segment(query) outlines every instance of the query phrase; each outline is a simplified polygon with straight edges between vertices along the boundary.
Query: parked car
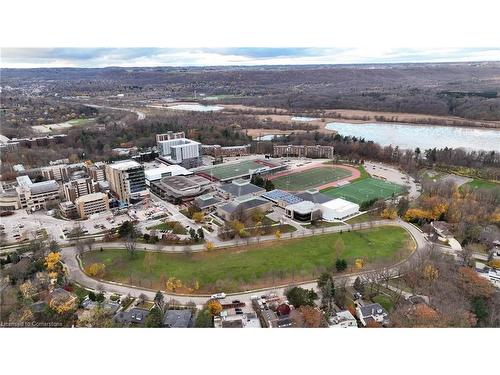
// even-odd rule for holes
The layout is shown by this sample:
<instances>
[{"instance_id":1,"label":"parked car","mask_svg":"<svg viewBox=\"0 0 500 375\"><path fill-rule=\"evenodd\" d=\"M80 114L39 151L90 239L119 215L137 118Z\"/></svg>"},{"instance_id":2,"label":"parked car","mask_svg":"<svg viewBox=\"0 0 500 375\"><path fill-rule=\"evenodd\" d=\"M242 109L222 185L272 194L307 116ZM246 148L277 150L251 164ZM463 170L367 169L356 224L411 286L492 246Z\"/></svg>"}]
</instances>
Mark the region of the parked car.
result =
<instances>
[{"instance_id":1,"label":"parked car","mask_svg":"<svg viewBox=\"0 0 500 375\"><path fill-rule=\"evenodd\" d=\"M226 298L226 294L222 292L214 294L210 297L213 299L222 299Z\"/></svg>"}]
</instances>

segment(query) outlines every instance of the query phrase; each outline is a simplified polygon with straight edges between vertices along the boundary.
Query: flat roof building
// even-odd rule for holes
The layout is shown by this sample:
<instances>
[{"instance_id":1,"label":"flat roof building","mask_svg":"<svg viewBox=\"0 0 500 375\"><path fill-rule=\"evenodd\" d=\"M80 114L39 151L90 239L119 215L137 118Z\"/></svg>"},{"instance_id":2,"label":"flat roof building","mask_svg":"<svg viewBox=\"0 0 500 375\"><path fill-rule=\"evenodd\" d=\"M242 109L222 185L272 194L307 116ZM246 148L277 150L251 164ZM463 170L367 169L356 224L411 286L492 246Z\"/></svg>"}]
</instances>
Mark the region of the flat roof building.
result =
<instances>
[{"instance_id":1,"label":"flat roof building","mask_svg":"<svg viewBox=\"0 0 500 375\"><path fill-rule=\"evenodd\" d=\"M109 210L109 201L107 195L99 192L86 195L80 197L75 200L75 205L80 218L84 219L89 217L94 214L107 211Z\"/></svg>"},{"instance_id":2,"label":"flat roof building","mask_svg":"<svg viewBox=\"0 0 500 375\"><path fill-rule=\"evenodd\" d=\"M321 204L321 210L323 215L323 219L327 221L343 220L344 219L354 215L359 212L359 205L355 203L347 201L341 198L337 198L329 201L325 203Z\"/></svg>"},{"instance_id":3,"label":"flat roof building","mask_svg":"<svg viewBox=\"0 0 500 375\"><path fill-rule=\"evenodd\" d=\"M152 181L150 187L152 192L160 197L160 198L168 200L175 203L191 200L195 197L208 191L211 187L211 183L209 180L199 176L185 176L180 175L176 176L165 177L157 181Z\"/></svg>"},{"instance_id":4,"label":"flat roof building","mask_svg":"<svg viewBox=\"0 0 500 375\"><path fill-rule=\"evenodd\" d=\"M285 215L297 221L304 222L308 222L321 219L322 213L319 205L310 201L302 201L285 207Z\"/></svg>"},{"instance_id":5,"label":"flat roof building","mask_svg":"<svg viewBox=\"0 0 500 375\"><path fill-rule=\"evenodd\" d=\"M159 180L164 177L183 175L189 175L193 173L188 170L180 165L167 165L163 164L161 166L149 169L144 170L145 176L145 181L147 186L150 186L151 182Z\"/></svg>"}]
</instances>

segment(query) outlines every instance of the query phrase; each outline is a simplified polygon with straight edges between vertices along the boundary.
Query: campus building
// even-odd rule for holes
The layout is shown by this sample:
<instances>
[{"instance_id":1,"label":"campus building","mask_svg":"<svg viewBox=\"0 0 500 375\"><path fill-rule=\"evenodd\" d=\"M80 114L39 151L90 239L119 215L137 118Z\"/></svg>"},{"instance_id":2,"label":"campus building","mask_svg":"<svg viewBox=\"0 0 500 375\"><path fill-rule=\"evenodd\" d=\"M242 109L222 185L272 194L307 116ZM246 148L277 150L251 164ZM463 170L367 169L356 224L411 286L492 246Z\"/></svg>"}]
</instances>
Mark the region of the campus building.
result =
<instances>
[{"instance_id":1,"label":"campus building","mask_svg":"<svg viewBox=\"0 0 500 375\"><path fill-rule=\"evenodd\" d=\"M180 175L176 176L165 177L159 180L151 182L150 188L153 193L161 198L174 203L179 203L192 200L195 197L208 191L211 187L211 183L208 179L198 176L185 176Z\"/></svg>"},{"instance_id":2,"label":"campus building","mask_svg":"<svg viewBox=\"0 0 500 375\"><path fill-rule=\"evenodd\" d=\"M249 217L256 211L266 212L272 208L272 203L269 201L259 197L249 196L245 196L236 199L224 205L217 208L217 215L227 221L236 220L244 221L243 218L245 217Z\"/></svg>"},{"instance_id":3,"label":"campus building","mask_svg":"<svg viewBox=\"0 0 500 375\"><path fill-rule=\"evenodd\" d=\"M177 164L187 168L194 168L200 166L202 163L202 152L201 143L185 138L176 137L160 141L157 141L157 146L160 160L165 161L170 164ZM173 133L177 136L180 133ZM164 137L160 137L161 140Z\"/></svg>"},{"instance_id":4,"label":"campus building","mask_svg":"<svg viewBox=\"0 0 500 375\"><path fill-rule=\"evenodd\" d=\"M106 165L106 178L109 183L109 187L119 200L127 204L129 204L141 199L149 194L146 186L145 179L144 167L136 161L126 160Z\"/></svg>"},{"instance_id":5,"label":"campus building","mask_svg":"<svg viewBox=\"0 0 500 375\"><path fill-rule=\"evenodd\" d=\"M165 177L183 175L189 175L193 173L188 170L180 165L167 165L163 164L158 167L145 170L145 181L147 186L150 186L152 181L157 181Z\"/></svg>"},{"instance_id":6,"label":"campus building","mask_svg":"<svg viewBox=\"0 0 500 375\"><path fill-rule=\"evenodd\" d=\"M234 157L241 156L250 155L250 150L251 144L236 146L231 146L223 147L219 145L202 145L202 151L204 155L208 155L212 156L216 158L225 157Z\"/></svg>"},{"instance_id":7,"label":"campus building","mask_svg":"<svg viewBox=\"0 0 500 375\"><path fill-rule=\"evenodd\" d=\"M90 165L86 165L86 169L89 176L92 180L97 182L106 180L106 176L105 172L106 164L102 162L97 162L95 163Z\"/></svg>"},{"instance_id":8,"label":"campus building","mask_svg":"<svg viewBox=\"0 0 500 375\"><path fill-rule=\"evenodd\" d=\"M342 220L354 215L358 213L360 207L357 203L350 202L340 198L336 198L325 203L321 204L321 208L323 215L323 219L327 221Z\"/></svg>"},{"instance_id":9,"label":"campus building","mask_svg":"<svg viewBox=\"0 0 500 375\"><path fill-rule=\"evenodd\" d=\"M91 194L97 191L97 184L90 178L79 178L81 179L72 180L63 184L63 189L64 195L67 201L73 202L79 197L84 195Z\"/></svg>"},{"instance_id":10,"label":"campus building","mask_svg":"<svg viewBox=\"0 0 500 375\"><path fill-rule=\"evenodd\" d=\"M0 211L12 211L21 208L18 196L16 192L14 191L7 191L9 192L4 192L0 193Z\"/></svg>"},{"instance_id":11,"label":"campus building","mask_svg":"<svg viewBox=\"0 0 500 375\"><path fill-rule=\"evenodd\" d=\"M94 214L107 211L109 210L109 203L107 195L103 193L94 193L86 195L80 197L75 200L75 205L80 218L85 219Z\"/></svg>"},{"instance_id":12,"label":"campus building","mask_svg":"<svg viewBox=\"0 0 500 375\"><path fill-rule=\"evenodd\" d=\"M70 177L70 171L67 165L65 164L57 164L59 165L46 166L41 168L42 175L45 180L68 181L69 181Z\"/></svg>"},{"instance_id":13,"label":"campus building","mask_svg":"<svg viewBox=\"0 0 500 375\"><path fill-rule=\"evenodd\" d=\"M223 184L216 189L227 199L251 195L257 196L263 194L266 190L260 187L253 184L248 180L238 179L231 182Z\"/></svg>"},{"instance_id":14,"label":"campus building","mask_svg":"<svg viewBox=\"0 0 500 375\"><path fill-rule=\"evenodd\" d=\"M48 203L58 201L60 198L60 186L55 180L43 181L34 184L28 176L21 176L17 178L18 186L16 190L21 208L27 208L33 211L45 208Z\"/></svg>"},{"instance_id":15,"label":"campus building","mask_svg":"<svg viewBox=\"0 0 500 375\"><path fill-rule=\"evenodd\" d=\"M311 146L305 145L273 145L273 157L296 157L319 158L325 158L332 159L334 154L334 147L332 146L315 145Z\"/></svg>"},{"instance_id":16,"label":"campus building","mask_svg":"<svg viewBox=\"0 0 500 375\"><path fill-rule=\"evenodd\" d=\"M179 132L175 132L169 131L169 132L161 134L156 134L156 140L157 144L158 142L170 140L175 139L180 139L185 138L185 134L183 131Z\"/></svg>"}]
</instances>

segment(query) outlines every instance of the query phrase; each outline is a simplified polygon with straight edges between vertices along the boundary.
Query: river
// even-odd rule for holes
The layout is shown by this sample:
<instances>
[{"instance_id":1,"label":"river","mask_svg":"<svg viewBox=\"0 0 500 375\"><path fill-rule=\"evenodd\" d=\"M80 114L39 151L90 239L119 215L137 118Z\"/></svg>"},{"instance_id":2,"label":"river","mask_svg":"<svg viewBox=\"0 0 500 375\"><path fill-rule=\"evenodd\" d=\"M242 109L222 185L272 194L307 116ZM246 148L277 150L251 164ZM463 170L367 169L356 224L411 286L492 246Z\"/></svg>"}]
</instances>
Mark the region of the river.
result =
<instances>
[{"instance_id":1,"label":"river","mask_svg":"<svg viewBox=\"0 0 500 375\"><path fill-rule=\"evenodd\" d=\"M455 148L463 148L467 150L480 150L500 152L500 129L484 129L465 127L426 125L375 123L359 123L361 124L332 122L325 125L326 129L338 131L339 135L361 137L368 141L373 141L383 146L391 145L406 149L414 149L418 147L422 150L433 148L442 148L446 147Z\"/></svg>"}]
</instances>

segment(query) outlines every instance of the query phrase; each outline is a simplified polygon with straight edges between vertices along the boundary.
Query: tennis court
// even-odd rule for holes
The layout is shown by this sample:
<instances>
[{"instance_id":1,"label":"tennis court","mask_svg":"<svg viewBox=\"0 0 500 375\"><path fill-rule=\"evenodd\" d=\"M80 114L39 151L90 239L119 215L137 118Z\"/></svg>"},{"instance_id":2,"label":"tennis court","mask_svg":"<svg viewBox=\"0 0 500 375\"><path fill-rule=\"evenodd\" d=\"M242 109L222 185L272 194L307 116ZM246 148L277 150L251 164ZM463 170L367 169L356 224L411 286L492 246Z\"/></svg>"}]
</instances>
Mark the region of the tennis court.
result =
<instances>
[{"instance_id":1,"label":"tennis court","mask_svg":"<svg viewBox=\"0 0 500 375\"><path fill-rule=\"evenodd\" d=\"M400 194L403 190L403 186L388 182L373 178L367 178L362 180L339 187L335 188L327 188L321 192L334 198L341 198L359 204L375 198L382 198L387 199Z\"/></svg>"},{"instance_id":2,"label":"tennis court","mask_svg":"<svg viewBox=\"0 0 500 375\"><path fill-rule=\"evenodd\" d=\"M272 179L272 181L276 188L289 191L301 191L320 186L345 178L353 175L348 170L339 168L325 167L314 168L308 169L295 173L285 175Z\"/></svg>"},{"instance_id":3,"label":"tennis court","mask_svg":"<svg viewBox=\"0 0 500 375\"><path fill-rule=\"evenodd\" d=\"M259 160L246 160L235 163L229 164L222 164L211 167L198 172L196 173L205 177L212 177L218 180L222 181L232 179L249 175L251 171L264 168L276 168L277 166L271 163L265 161Z\"/></svg>"}]
</instances>

